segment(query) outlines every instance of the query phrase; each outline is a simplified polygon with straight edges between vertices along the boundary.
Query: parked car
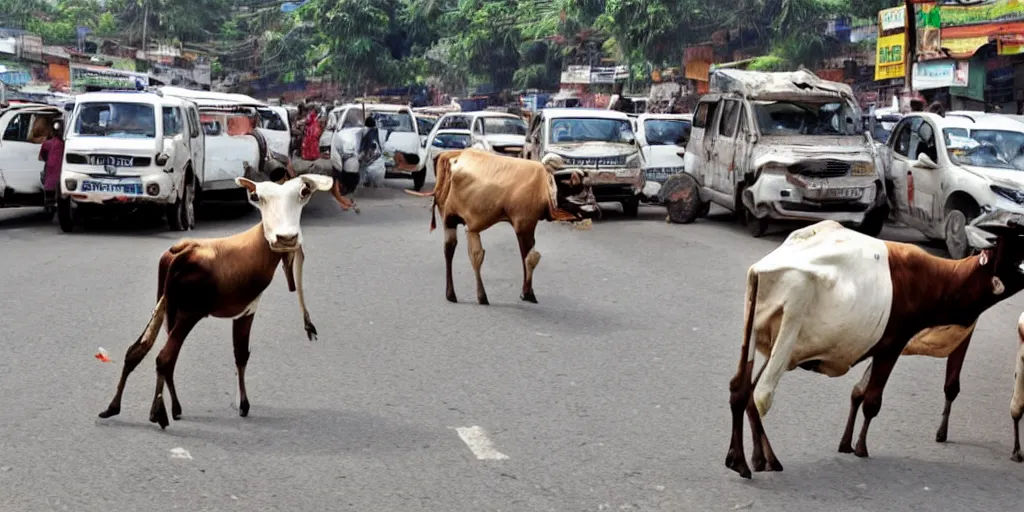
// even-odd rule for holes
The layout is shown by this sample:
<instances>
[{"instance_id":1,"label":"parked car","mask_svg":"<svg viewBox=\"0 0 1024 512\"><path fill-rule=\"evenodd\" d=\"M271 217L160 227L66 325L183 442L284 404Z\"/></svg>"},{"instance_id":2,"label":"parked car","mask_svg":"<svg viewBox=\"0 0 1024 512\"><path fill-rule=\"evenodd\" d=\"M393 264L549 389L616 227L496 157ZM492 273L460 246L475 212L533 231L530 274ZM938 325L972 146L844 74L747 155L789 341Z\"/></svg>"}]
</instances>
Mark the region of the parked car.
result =
<instances>
[{"instance_id":1,"label":"parked car","mask_svg":"<svg viewBox=\"0 0 1024 512\"><path fill-rule=\"evenodd\" d=\"M763 235L772 220L838 221L871 235L879 234L888 214L881 164L874 142L864 129L860 110L849 85L823 80L805 70L789 73L767 73L726 69L712 73L711 92L700 98L694 116L692 134L687 144L684 159L685 172L667 180L661 191L662 200L668 203L669 219L686 224L707 213L709 203L714 203L733 211L755 237Z\"/></svg>"},{"instance_id":2,"label":"parked car","mask_svg":"<svg viewBox=\"0 0 1024 512\"><path fill-rule=\"evenodd\" d=\"M192 229L195 223L194 206L199 186L204 181L205 139L196 105L190 100L148 92L88 92L78 96L68 127L65 145L65 159L61 179L61 194L58 200L58 216L62 231L73 231L74 220L80 209L102 209L118 205L163 207L171 230L182 231Z\"/></svg>"},{"instance_id":3,"label":"parked car","mask_svg":"<svg viewBox=\"0 0 1024 512\"><path fill-rule=\"evenodd\" d=\"M567 167L586 171L598 202L620 202L626 216L636 216L645 181L642 169L644 164L630 118L624 113L616 111L579 108L557 108L542 110L532 118L524 151L527 158L540 161L547 153L555 153L563 158Z\"/></svg>"},{"instance_id":4,"label":"parked car","mask_svg":"<svg viewBox=\"0 0 1024 512\"><path fill-rule=\"evenodd\" d=\"M916 112L907 115L898 123L882 152L885 159L890 201L895 219L904 223L934 240L943 240L952 258L963 258L968 252L965 225L983 213L996 209L1024 213L1024 123L999 114L971 113L950 113L943 117L934 114Z\"/></svg>"},{"instance_id":5,"label":"parked car","mask_svg":"<svg viewBox=\"0 0 1024 512\"><path fill-rule=\"evenodd\" d=\"M247 95L193 90L169 86L158 88L165 95L180 97L208 105L224 105L235 104L248 106L254 108L260 116L258 125L256 129L266 140L270 149L283 155L289 155L290 137L290 124L288 108L281 106L273 106Z\"/></svg>"},{"instance_id":6,"label":"parked car","mask_svg":"<svg viewBox=\"0 0 1024 512\"><path fill-rule=\"evenodd\" d=\"M44 200L41 176L45 164L39 160L40 147L52 131L54 122L63 118L64 112L59 106L34 103L12 103L5 108L0 108L0 170L0 208L34 206L44 206Z\"/></svg>"},{"instance_id":7,"label":"parked car","mask_svg":"<svg viewBox=\"0 0 1024 512\"><path fill-rule=\"evenodd\" d=\"M685 143L689 136L692 124L692 114L645 114L639 115L635 121L636 137L644 158L644 174L646 182L644 200L658 203L658 193L663 183L672 175L682 172L684 163L683 156L685 149Z\"/></svg>"},{"instance_id":8,"label":"parked car","mask_svg":"<svg viewBox=\"0 0 1024 512\"><path fill-rule=\"evenodd\" d=\"M235 177L254 177L245 175L247 166L259 170L268 149L261 147L254 133L258 128L253 126L252 119L260 114L251 106L235 105L206 100L197 100L199 113L205 138L205 171L202 186L203 197L216 196L226 196L236 199L246 199L246 191L235 184Z\"/></svg>"},{"instance_id":9,"label":"parked car","mask_svg":"<svg viewBox=\"0 0 1024 512\"><path fill-rule=\"evenodd\" d=\"M456 129L469 130L473 138L472 147L502 155L509 156L521 157L526 137L526 123L518 116L510 113L494 111L476 111L451 113L443 115L434 126L433 133L441 130Z\"/></svg>"},{"instance_id":10,"label":"parked car","mask_svg":"<svg viewBox=\"0 0 1024 512\"><path fill-rule=\"evenodd\" d=\"M437 158L443 151L465 149L472 146L472 136L470 130L456 129L445 129L434 132L427 148L427 165L431 173L436 177L436 173L435 169Z\"/></svg>"},{"instance_id":11,"label":"parked car","mask_svg":"<svg viewBox=\"0 0 1024 512\"><path fill-rule=\"evenodd\" d=\"M374 104L366 103L364 112L362 104L351 104L336 108L330 114L327 129L333 134L328 148L322 148L330 153L332 163L339 172L343 169L340 164L342 158L337 149L344 146L339 136L342 129L364 127L365 116L372 116L376 122L385 161L386 173L384 177L412 179L414 191L422 189L426 176L426 149L420 139L420 135L415 116L409 106L385 104ZM399 170L395 165L394 156L397 151L411 155L416 155L419 159L413 171Z\"/></svg>"}]
</instances>

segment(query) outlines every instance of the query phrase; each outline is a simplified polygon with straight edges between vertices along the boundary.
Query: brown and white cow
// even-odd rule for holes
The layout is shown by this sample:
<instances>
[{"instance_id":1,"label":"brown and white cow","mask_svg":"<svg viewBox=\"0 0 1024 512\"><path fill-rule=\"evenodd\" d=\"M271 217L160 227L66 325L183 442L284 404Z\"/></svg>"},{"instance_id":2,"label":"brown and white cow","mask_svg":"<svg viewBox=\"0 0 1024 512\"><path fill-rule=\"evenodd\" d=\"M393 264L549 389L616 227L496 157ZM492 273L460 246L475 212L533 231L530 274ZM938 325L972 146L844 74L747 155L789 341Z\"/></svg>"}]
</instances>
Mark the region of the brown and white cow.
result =
<instances>
[{"instance_id":1,"label":"brown and white cow","mask_svg":"<svg viewBox=\"0 0 1024 512\"><path fill-rule=\"evenodd\" d=\"M550 153L540 162L504 156L475 149L441 152L435 168L437 182L433 191L428 193L405 192L422 197L433 196L430 230L435 230L438 213L445 230L446 299L457 303L452 276L452 262L457 243L456 227L463 223L466 227L470 258L476 277L478 303L485 305L489 303L482 281L480 272L485 254L479 233L500 222L510 222L517 236L523 264L524 279L520 298L524 301L537 303L532 284L533 273L540 259L540 254L535 248L535 231L539 221L577 221L598 216L600 212L585 174L580 171L561 171L563 164L561 157Z\"/></svg>"}]
</instances>

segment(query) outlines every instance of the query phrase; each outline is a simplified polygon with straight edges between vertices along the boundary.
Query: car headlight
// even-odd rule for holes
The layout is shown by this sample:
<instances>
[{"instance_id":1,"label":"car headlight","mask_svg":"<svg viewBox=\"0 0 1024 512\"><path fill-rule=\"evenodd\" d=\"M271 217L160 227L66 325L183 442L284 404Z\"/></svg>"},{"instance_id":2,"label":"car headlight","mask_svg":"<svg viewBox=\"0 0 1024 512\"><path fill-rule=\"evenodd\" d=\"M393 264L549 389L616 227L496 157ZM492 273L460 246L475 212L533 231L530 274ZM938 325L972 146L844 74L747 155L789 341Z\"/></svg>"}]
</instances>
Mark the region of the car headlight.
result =
<instances>
[{"instance_id":1,"label":"car headlight","mask_svg":"<svg viewBox=\"0 0 1024 512\"><path fill-rule=\"evenodd\" d=\"M859 177L866 176L871 176L875 175L875 170L872 164L868 163L854 163L851 167L851 176L855 176Z\"/></svg>"},{"instance_id":2,"label":"car headlight","mask_svg":"<svg viewBox=\"0 0 1024 512\"><path fill-rule=\"evenodd\" d=\"M639 154L634 154L626 158L626 167L630 169L641 169L641 159Z\"/></svg>"},{"instance_id":3,"label":"car headlight","mask_svg":"<svg viewBox=\"0 0 1024 512\"><path fill-rule=\"evenodd\" d=\"M1024 204L1024 191L1009 188L996 185L990 185L990 189L997 194L1018 204Z\"/></svg>"}]
</instances>

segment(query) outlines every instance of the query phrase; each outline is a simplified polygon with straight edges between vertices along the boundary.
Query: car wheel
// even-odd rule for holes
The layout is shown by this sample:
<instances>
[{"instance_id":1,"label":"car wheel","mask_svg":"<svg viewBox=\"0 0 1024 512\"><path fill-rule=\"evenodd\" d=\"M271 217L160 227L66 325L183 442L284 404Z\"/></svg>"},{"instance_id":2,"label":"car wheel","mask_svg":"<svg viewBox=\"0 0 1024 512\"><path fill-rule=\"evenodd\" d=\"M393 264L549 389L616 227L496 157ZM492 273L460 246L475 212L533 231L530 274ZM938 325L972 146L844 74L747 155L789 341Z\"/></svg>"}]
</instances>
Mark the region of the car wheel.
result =
<instances>
[{"instance_id":1,"label":"car wheel","mask_svg":"<svg viewBox=\"0 0 1024 512\"><path fill-rule=\"evenodd\" d=\"M696 180L686 174L678 174L667 179L660 194L664 199L666 206L669 220L674 223L685 224L691 223L698 217L702 216L700 212L710 210L710 203L701 204Z\"/></svg>"},{"instance_id":2,"label":"car wheel","mask_svg":"<svg viewBox=\"0 0 1024 512\"><path fill-rule=\"evenodd\" d=\"M182 197L177 200L166 207L166 216L169 228L173 231L186 231L189 229L188 220L188 215L186 211L190 208L186 204L191 198L190 190L194 185L187 183L183 191Z\"/></svg>"},{"instance_id":3,"label":"car wheel","mask_svg":"<svg viewBox=\"0 0 1024 512\"><path fill-rule=\"evenodd\" d=\"M639 212L639 198L629 199L621 202L624 215L628 217L637 217Z\"/></svg>"},{"instance_id":4,"label":"car wheel","mask_svg":"<svg viewBox=\"0 0 1024 512\"><path fill-rule=\"evenodd\" d=\"M420 191L423 187L425 183L426 177L426 169L424 168L423 170L412 173L413 181L413 187L414 191Z\"/></svg>"},{"instance_id":5,"label":"car wheel","mask_svg":"<svg viewBox=\"0 0 1024 512\"><path fill-rule=\"evenodd\" d=\"M74 214L70 197L62 197L57 199L57 215L61 231L65 233L71 233L74 228Z\"/></svg>"},{"instance_id":6,"label":"car wheel","mask_svg":"<svg viewBox=\"0 0 1024 512\"><path fill-rule=\"evenodd\" d=\"M703 205L697 213L698 217L703 218L707 217L709 215L711 207L711 202L707 202L702 204Z\"/></svg>"},{"instance_id":7,"label":"car wheel","mask_svg":"<svg viewBox=\"0 0 1024 512\"><path fill-rule=\"evenodd\" d=\"M952 259L963 259L968 255L969 249L966 232L966 226L968 222L968 217L964 212L958 209L952 209L946 216L944 232L947 249Z\"/></svg>"},{"instance_id":8,"label":"car wheel","mask_svg":"<svg viewBox=\"0 0 1024 512\"><path fill-rule=\"evenodd\" d=\"M742 215L744 219L744 223L747 227L748 231L753 237L758 238L762 237L767 231L769 224L769 220L767 216L763 218L757 218L747 208L743 207Z\"/></svg>"},{"instance_id":9,"label":"car wheel","mask_svg":"<svg viewBox=\"0 0 1024 512\"><path fill-rule=\"evenodd\" d=\"M888 215L888 207L883 206L873 209L866 215L864 221L855 230L861 233L873 237L877 237L883 228Z\"/></svg>"},{"instance_id":10,"label":"car wheel","mask_svg":"<svg viewBox=\"0 0 1024 512\"><path fill-rule=\"evenodd\" d=\"M186 186L184 191L182 200L183 204L182 213L183 214L182 221L183 230L191 230L195 228L196 220L196 189L194 180L190 180Z\"/></svg>"}]
</instances>

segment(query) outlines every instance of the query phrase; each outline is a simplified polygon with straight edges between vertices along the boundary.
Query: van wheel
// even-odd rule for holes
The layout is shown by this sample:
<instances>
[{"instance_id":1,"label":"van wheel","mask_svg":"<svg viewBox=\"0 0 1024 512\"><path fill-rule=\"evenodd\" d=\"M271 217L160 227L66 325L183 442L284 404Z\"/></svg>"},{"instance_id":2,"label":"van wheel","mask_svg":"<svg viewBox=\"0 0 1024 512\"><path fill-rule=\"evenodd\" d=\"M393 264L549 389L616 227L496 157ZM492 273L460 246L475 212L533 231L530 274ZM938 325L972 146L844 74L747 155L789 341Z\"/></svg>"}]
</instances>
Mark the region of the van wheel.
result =
<instances>
[{"instance_id":1,"label":"van wheel","mask_svg":"<svg viewBox=\"0 0 1024 512\"><path fill-rule=\"evenodd\" d=\"M72 233L74 226L74 215L70 197L62 197L57 199L57 215L61 231L65 233Z\"/></svg>"},{"instance_id":2,"label":"van wheel","mask_svg":"<svg viewBox=\"0 0 1024 512\"><path fill-rule=\"evenodd\" d=\"M702 204L704 205L698 210L697 215L700 218L704 218L708 216L710 212L711 206L711 202L707 202Z\"/></svg>"},{"instance_id":3,"label":"van wheel","mask_svg":"<svg viewBox=\"0 0 1024 512\"><path fill-rule=\"evenodd\" d=\"M186 231L193 228L195 223L194 197L195 188L194 181L189 180L186 184L181 198L167 206L166 213L167 221L169 226L172 231Z\"/></svg>"},{"instance_id":4,"label":"van wheel","mask_svg":"<svg viewBox=\"0 0 1024 512\"><path fill-rule=\"evenodd\" d=\"M698 191L697 182L690 176L682 173L671 177L665 182L661 194L665 201L669 220L674 223L683 224L691 223L697 218L706 215L710 208L710 202L701 204Z\"/></svg>"},{"instance_id":5,"label":"van wheel","mask_svg":"<svg viewBox=\"0 0 1024 512\"><path fill-rule=\"evenodd\" d=\"M413 181L413 190L418 192L422 189L425 183L426 177L426 167L423 170L412 173Z\"/></svg>"}]
</instances>

